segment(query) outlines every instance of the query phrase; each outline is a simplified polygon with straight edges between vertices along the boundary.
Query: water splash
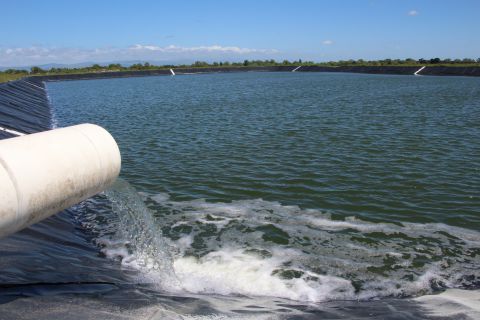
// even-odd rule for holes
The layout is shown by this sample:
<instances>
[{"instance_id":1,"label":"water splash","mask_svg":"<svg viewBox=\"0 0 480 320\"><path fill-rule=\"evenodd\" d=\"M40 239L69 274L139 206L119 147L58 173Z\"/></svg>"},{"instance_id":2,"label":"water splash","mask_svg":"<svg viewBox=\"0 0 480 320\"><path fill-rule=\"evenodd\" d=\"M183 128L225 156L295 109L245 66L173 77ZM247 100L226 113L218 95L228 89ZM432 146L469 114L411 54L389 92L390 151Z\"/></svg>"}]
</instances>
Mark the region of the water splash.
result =
<instances>
[{"instance_id":1,"label":"water splash","mask_svg":"<svg viewBox=\"0 0 480 320\"><path fill-rule=\"evenodd\" d=\"M120 259L123 265L136 268L142 271L144 281L152 282L163 289L172 290L178 287L178 282L173 269L173 249L170 242L162 236L162 232L159 227L159 223L155 221L152 211L147 208L135 189L125 181L119 178L112 187L105 192L106 197L112 203L112 210L116 218L112 221L114 225L114 233L97 239L97 243L103 246L103 251L108 257Z\"/></svg>"},{"instance_id":2,"label":"water splash","mask_svg":"<svg viewBox=\"0 0 480 320\"><path fill-rule=\"evenodd\" d=\"M144 195L148 205L162 221L164 235L175 242L180 254L174 258L174 268L184 288L191 292L206 293L259 295L270 295L303 301L320 301L342 299L358 299L365 300L384 297L399 297L423 295L448 288L476 288L480 280L480 272L477 267L480 262L480 232L436 223L407 223L399 224L372 222L352 217L337 221L321 210L307 209L259 199L234 201L227 203L211 203L201 199L190 201L174 201L165 194L152 195Z\"/></svg>"},{"instance_id":3,"label":"water splash","mask_svg":"<svg viewBox=\"0 0 480 320\"><path fill-rule=\"evenodd\" d=\"M342 220L335 220L320 210L307 209L261 200L245 200L228 203L209 203L202 199L180 202L171 200L168 194L140 194L126 182L121 179L105 194L114 215L101 223L98 218L90 224L90 229L94 224L102 231L97 233L96 240L107 257L121 261L122 265L140 270L142 281L168 291L227 295L272 296L294 300L314 302L333 300L366 300L387 297L417 296L452 287L472 288L478 284L480 274L475 268L479 260L480 233L474 231L437 224L421 224L411 223L397 224L369 222L352 217Z\"/></svg>"}]
</instances>

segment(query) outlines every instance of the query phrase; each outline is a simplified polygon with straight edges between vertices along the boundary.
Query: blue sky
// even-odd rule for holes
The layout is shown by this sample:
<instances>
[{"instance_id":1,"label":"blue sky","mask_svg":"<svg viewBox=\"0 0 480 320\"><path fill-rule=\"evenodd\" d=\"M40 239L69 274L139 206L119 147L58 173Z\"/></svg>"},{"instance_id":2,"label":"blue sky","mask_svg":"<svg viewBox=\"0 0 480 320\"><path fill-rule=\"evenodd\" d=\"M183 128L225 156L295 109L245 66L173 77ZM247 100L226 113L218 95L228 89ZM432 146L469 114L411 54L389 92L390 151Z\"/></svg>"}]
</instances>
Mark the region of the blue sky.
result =
<instances>
[{"instance_id":1,"label":"blue sky","mask_svg":"<svg viewBox=\"0 0 480 320\"><path fill-rule=\"evenodd\" d=\"M203 60L284 59L298 59L320 61L345 59L418 58L445 57L456 58L480 58L480 1L476 0L299 0L246 0L242 1L226 0L172 0L168 1L124 0L84 0L80 1L56 0L1 0L2 15L0 22L0 66L17 66L48 63L77 63L86 61L103 62L133 60L144 60L166 62Z\"/></svg>"}]
</instances>

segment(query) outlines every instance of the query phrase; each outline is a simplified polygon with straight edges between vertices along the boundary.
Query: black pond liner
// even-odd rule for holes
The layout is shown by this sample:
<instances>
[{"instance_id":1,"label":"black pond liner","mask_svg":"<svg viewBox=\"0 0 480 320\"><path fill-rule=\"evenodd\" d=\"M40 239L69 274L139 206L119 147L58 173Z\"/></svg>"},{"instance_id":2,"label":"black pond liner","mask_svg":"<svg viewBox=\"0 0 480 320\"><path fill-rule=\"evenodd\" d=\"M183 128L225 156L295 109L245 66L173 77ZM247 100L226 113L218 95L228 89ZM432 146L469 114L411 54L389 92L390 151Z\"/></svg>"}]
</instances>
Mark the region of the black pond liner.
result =
<instances>
[{"instance_id":1,"label":"black pond liner","mask_svg":"<svg viewBox=\"0 0 480 320\"><path fill-rule=\"evenodd\" d=\"M126 283L125 274L116 266L99 254L99 250L75 221L75 208L71 208L0 240L0 320L2 316L2 305L22 297L54 295L66 291L96 293L116 289L118 285ZM12 131L24 133L35 133L51 129L51 111L46 92L44 83L36 79L25 78L0 85L0 140L17 136Z\"/></svg>"},{"instance_id":2,"label":"black pond liner","mask_svg":"<svg viewBox=\"0 0 480 320\"><path fill-rule=\"evenodd\" d=\"M0 84L0 127L17 131L23 133L34 133L51 129L51 111L45 90L45 86L43 82L27 78L20 80ZM4 133L0 137L3 138L12 137Z\"/></svg>"}]
</instances>

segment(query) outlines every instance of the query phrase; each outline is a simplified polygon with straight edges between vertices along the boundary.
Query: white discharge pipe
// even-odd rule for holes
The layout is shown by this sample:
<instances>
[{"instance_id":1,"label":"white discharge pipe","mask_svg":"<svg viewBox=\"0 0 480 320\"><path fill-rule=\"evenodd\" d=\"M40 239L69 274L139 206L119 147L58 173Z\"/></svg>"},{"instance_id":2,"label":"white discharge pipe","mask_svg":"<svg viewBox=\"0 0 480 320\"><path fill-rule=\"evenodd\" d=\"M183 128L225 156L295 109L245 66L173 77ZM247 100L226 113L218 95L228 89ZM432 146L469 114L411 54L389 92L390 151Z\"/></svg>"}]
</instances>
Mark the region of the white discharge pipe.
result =
<instances>
[{"instance_id":1,"label":"white discharge pipe","mask_svg":"<svg viewBox=\"0 0 480 320\"><path fill-rule=\"evenodd\" d=\"M12 138L0 140L0 238L11 234L90 197L106 189L116 180L121 168L121 158L119 149L114 139L105 129L93 124L83 124L74 126Z\"/></svg>"}]
</instances>

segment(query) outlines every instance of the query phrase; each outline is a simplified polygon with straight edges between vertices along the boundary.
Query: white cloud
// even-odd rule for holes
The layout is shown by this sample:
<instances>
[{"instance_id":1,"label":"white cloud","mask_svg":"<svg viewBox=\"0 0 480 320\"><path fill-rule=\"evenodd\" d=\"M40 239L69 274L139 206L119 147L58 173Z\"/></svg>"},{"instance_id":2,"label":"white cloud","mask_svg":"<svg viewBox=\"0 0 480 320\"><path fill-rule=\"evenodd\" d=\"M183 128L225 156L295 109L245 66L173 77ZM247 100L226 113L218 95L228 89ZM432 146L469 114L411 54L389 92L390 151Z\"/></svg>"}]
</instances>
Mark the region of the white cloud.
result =
<instances>
[{"instance_id":1,"label":"white cloud","mask_svg":"<svg viewBox=\"0 0 480 320\"><path fill-rule=\"evenodd\" d=\"M331 40L325 40L321 43L324 45L332 45L333 43L333 41Z\"/></svg>"},{"instance_id":2,"label":"white cloud","mask_svg":"<svg viewBox=\"0 0 480 320\"><path fill-rule=\"evenodd\" d=\"M144 50L148 51L169 52L179 53L188 52L210 52L231 53L240 54L263 53L277 53L278 51L274 49L262 49L242 48L234 46L225 46L216 45L208 46L186 47L181 47L173 45L163 47L148 45L142 45L136 44L128 49L140 51Z\"/></svg>"},{"instance_id":3,"label":"white cloud","mask_svg":"<svg viewBox=\"0 0 480 320\"><path fill-rule=\"evenodd\" d=\"M137 44L127 47L108 47L88 49L76 48L34 46L10 48L0 47L0 66L21 66L37 64L56 63L76 63L88 61L99 62L130 60L169 61L175 60L224 59L263 58L271 58L268 56L279 52L274 49L267 49L245 48L234 46L223 46L219 45L203 46L185 47L173 45L163 46Z\"/></svg>"},{"instance_id":4,"label":"white cloud","mask_svg":"<svg viewBox=\"0 0 480 320\"><path fill-rule=\"evenodd\" d=\"M415 10L412 10L408 12L408 15L411 16L415 16L419 15L419 12Z\"/></svg>"}]
</instances>

